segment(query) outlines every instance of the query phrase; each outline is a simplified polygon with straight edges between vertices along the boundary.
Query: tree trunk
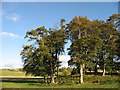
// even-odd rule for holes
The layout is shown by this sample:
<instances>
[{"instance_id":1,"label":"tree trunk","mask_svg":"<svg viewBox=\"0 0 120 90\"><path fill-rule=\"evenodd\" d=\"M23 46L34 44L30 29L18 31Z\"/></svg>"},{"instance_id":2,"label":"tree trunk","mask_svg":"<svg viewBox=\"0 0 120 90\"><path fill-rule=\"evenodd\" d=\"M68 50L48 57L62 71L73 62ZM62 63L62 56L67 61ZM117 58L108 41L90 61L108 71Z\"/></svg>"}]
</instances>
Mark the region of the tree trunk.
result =
<instances>
[{"instance_id":1,"label":"tree trunk","mask_svg":"<svg viewBox=\"0 0 120 90\"><path fill-rule=\"evenodd\" d=\"M47 79L44 75L44 83L47 83Z\"/></svg>"},{"instance_id":2,"label":"tree trunk","mask_svg":"<svg viewBox=\"0 0 120 90\"><path fill-rule=\"evenodd\" d=\"M52 77L51 79L51 83L55 84L53 83L55 83L55 79L53 75Z\"/></svg>"},{"instance_id":3,"label":"tree trunk","mask_svg":"<svg viewBox=\"0 0 120 90\"><path fill-rule=\"evenodd\" d=\"M105 67L106 53L106 50L105 50L103 58L103 75L101 76L105 76L105 70L106 72Z\"/></svg>"},{"instance_id":4,"label":"tree trunk","mask_svg":"<svg viewBox=\"0 0 120 90\"><path fill-rule=\"evenodd\" d=\"M58 49L56 44L56 57L55 55L56 60L56 64L57 68L56 66L57 70L57 76L58 78L58 74L59 70L58 72L59 67L58 62L59 62L58 57Z\"/></svg>"},{"instance_id":5,"label":"tree trunk","mask_svg":"<svg viewBox=\"0 0 120 90\"><path fill-rule=\"evenodd\" d=\"M105 76L105 67L104 65L103 71L103 75L101 76Z\"/></svg>"},{"instance_id":6,"label":"tree trunk","mask_svg":"<svg viewBox=\"0 0 120 90\"><path fill-rule=\"evenodd\" d=\"M98 62L98 58L95 58L95 74L99 73L98 72L98 66L97 68ZM97 56L97 55L98 54L94 55Z\"/></svg>"},{"instance_id":7,"label":"tree trunk","mask_svg":"<svg viewBox=\"0 0 120 90\"><path fill-rule=\"evenodd\" d=\"M57 57L57 79L59 77L58 72L59 74L59 67L58 63L59 61Z\"/></svg>"},{"instance_id":8,"label":"tree trunk","mask_svg":"<svg viewBox=\"0 0 120 90\"><path fill-rule=\"evenodd\" d=\"M83 65L84 64L80 65L80 83L83 84L84 83L83 80Z\"/></svg>"},{"instance_id":9,"label":"tree trunk","mask_svg":"<svg viewBox=\"0 0 120 90\"><path fill-rule=\"evenodd\" d=\"M59 78L58 71L59 73L59 68L57 66L57 78Z\"/></svg>"},{"instance_id":10,"label":"tree trunk","mask_svg":"<svg viewBox=\"0 0 120 90\"><path fill-rule=\"evenodd\" d=\"M55 75L54 68L51 69L53 69L52 72L51 79L51 83L54 84L55 82L54 78L55 80Z\"/></svg>"},{"instance_id":11,"label":"tree trunk","mask_svg":"<svg viewBox=\"0 0 120 90\"><path fill-rule=\"evenodd\" d=\"M97 63L95 66L95 71L94 71L96 75L97 73Z\"/></svg>"}]
</instances>

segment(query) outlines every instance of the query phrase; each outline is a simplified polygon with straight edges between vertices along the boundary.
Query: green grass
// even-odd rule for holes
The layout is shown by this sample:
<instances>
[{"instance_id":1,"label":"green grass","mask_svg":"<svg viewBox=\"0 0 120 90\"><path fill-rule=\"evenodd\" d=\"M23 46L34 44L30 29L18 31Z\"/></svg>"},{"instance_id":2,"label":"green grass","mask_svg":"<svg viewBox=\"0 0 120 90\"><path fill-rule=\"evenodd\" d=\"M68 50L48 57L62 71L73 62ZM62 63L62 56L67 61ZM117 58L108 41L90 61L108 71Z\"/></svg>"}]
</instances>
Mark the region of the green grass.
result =
<instances>
[{"instance_id":1,"label":"green grass","mask_svg":"<svg viewBox=\"0 0 120 90\"><path fill-rule=\"evenodd\" d=\"M65 85L67 84L62 85L56 84L49 84L35 83L22 83L8 82L3 82L2 84L2 88L118 88L118 83L106 84L101 85L101 84L86 83L81 85L82 84Z\"/></svg>"},{"instance_id":2,"label":"green grass","mask_svg":"<svg viewBox=\"0 0 120 90\"><path fill-rule=\"evenodd\" d=\"M2 69L4 70L0 70L0 72L2 72L0 75L1 76L26 76L24 75L26 74L21 71L11 71L7 69Z\"/></svg>"},{"instance_id":3,"label":"green grass","mask_svg":"<svg viewBox=\"0 0 120 90\"><path fill-rule=\"evenodd\" d=\"M98 75L84 75L84 81L85 83L81 85L82 84L78 84L79 80L78 76L77 78L73 77L75 78L67 77L60 77L59 79L59 83L57 84L48 84L42 83L42 82L41 78L40 80L36 80L36 78L33 82L33 80L31 81L27 80L29 81L17 81L17 78L16 81L8 81L0 82L0 86L2 83L2 88L118 88L118 86L120 83L120 78L119 76L111 75L113 76L109 75L106 75L105 77ZM2 75L0 76L4 77L2 76L7 76L9 79L9 76L19 77L23 76L21 77L25 77L25 74L24 73L20 71L16 71L2 70Z\"/></svg>"},{"instance_id":4,"label":"green grass","mask_svg":"<svg viewBox=\"0 0 120 90\"><path fill-rule=\"evenodd\" d=\"M59 83L57 84L46 84L41 82L41 80L27 81L23 82L25 81L19 81L15 80L17 81L2 82L2 88L118 88L118 87L120 83L120 79L119 81L118 76L108 76L108 75L104 77L100 76L90 75L85 75L84 78L84 82L85 82L84 84L80 84L78 83L79 79L80 78L75 78L73 79L69 77L63 77L59 78Z\"/></svg>"},{"instance_id":5,"label":"green grass","mask_svg":"<svg viewBox=\"0 0 120 90\"><path fill-rule=\"evenodd\" d=\"M24 72L16 70L11 71L7 69L0 69L0 76L26 76ZM59 72L59 75L63 75L63 73L61 72ZM29 74L28 76L30 76Z\"/></svg>"}]
</instances>

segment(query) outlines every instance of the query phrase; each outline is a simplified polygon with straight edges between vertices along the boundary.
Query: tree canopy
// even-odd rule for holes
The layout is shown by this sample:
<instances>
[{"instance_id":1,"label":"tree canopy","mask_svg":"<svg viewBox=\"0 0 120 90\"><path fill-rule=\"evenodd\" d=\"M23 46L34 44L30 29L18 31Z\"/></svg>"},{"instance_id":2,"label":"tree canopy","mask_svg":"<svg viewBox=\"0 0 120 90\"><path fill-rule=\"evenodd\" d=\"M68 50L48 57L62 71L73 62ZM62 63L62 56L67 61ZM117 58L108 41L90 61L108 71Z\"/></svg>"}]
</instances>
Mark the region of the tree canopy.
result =
<instances>
[{"instance_id":1,"label":"tree canopy","mask_svg":"<svg viewBox=\"0 0 120 90\"><path fill-rule=\"evenodd\" d=\"M22 49L21 54L24 65L23 71L27 72L25 73L27 74L31 74L35 76L51 76L51 83L55 83L56 82L54 80L56 75L58 77L58 73L59 67L61 62L60 62L58 57L64 52L64 47L67 42L67 40L71 40L71 44L68 50L68 56L69 54L71 58L72 59L67 62L71 66L75 66L77 69L74 68L75 72L78 70L80 77L79 81L82 85L84 83L83 76L85 70L83 69L90 69L90 68L94 69L95 73L97 73L98 66L100 68L99 69L103 70L103 76L105 76L106 70L111 71L115 69L118 70L118 65L114 60L114 59L119 60L120 54L120 31L119 33L120 14L114 14L108 18L107 21L106 21L95 19L97 20L90 20L86 17L84 17L78 16L73 18L69 23L65 24L65 19L61 19L59 28L51 29L46 29L44 25L38 28L27 31L25 37L31 45L27 45L23 46L23 51ZM117 59L115 58L113 57L117 57ZM57 71L57 75L54 74L56 74Z\"/></svg>"}]
</instances>

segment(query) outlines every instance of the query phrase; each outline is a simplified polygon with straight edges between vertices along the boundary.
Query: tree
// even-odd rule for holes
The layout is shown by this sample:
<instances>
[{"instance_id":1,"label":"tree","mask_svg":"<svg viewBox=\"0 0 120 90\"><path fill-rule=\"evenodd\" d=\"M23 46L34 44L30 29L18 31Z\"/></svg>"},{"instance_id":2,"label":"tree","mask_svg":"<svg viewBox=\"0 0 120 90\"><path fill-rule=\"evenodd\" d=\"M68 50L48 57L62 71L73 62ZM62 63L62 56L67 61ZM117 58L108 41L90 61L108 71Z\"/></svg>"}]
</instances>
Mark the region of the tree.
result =
<instances>
[{"instance_id":1,"label":"tree","mask_svg":"<svg viewBox=\"0 0 120 90\"><path fill-rule=\"evenodd\" d=\"M115 14L111 15L107 20L107 24L108 23L114 26L118 32L118 37L119 39L117 41L117 51L115 52L119 52L117 54L120 58L120 14Z\"/></svg>"},{"instance_id":2,"label":"tree","mask_svg":"<svg viewBox=\"0 0 120 90\"><path fill-rule=\"evenodd\" d=\"M120 32L120 26L119 28L120 24L120 14L115 14L111 15L107 20L107 24L108 23L112 25Z\"/></svg>"},{"instance_id":3,"label":"tree","mask_svg":"<svg viewBox=\"0 0 120 90\"><path fill-rule=\"evenodd\" d=\"M83 83L83 69L85 65L87 65L86 61L87 62L94 62L95 64L95 71L97 70L97 66L100 65L104 65L102 66L101 66L103 70L103 77L105 74L105 68L110 65L113 61L113 59L111 58L115 53L116 47L117 33L115 28L111 25L106 22L105 22L101 20L97 20L91 21L89 20L85 17L75 17L68 25L67 23L67 28L69 32L70 36L70 39L72 43L69 49L68 48L70 57L71 55L71 60L69 61L69 65L74 65L78 67L80 67L80 83ZM102 58L98 56L102 55L103 56L101 62L102 60L102 64L100 64L100 58Z\"/></svg>"},{"instance_id":4,"label":"tree","mask_svg":"<svg viewBox=\"0 0 120 90\"><path fill-rule=\"evenodd\" d=\"M113 62L113 57L116 53L116 49L118 49L116 47L117 43L116 42L118 38L118 34L115 28L111 25L106 22L104 22L102 23L100 29L101 27L102 33L101 32L100 37L104 43L106 45L102 48L103 52L102 51L103 56L102 63L103 67L102 65L103 69L103 76L105 76L105 69L108 65L109 67L109 62L113 63L111 62Z\"/></svg>"},{"instance_id":5,"label":"tree","mask_svg":"<svg viewBox=\"0 0 120 90\"><path fill-rule=\"evenodd\" d=\"M33 44L24 46L22 51L20 55L22 56L22 59L24 64L23 67L24 65L23 71L27 72L25 73L27 74L31 74L35 76L44 76L44 78L47 74L47 77L50 73L49 64L48 65L49 61L50 55L48 51L48 48L45 44L44 46L45 40L43 38L46 34L47 36L47 30L43 27L39 27L41 28L38 28L34 30L32 30L27 32L25 38L28 38L28 41L36 41Z\"/></svg>"},{"instance_id":6,"label":"tree","mask_svg":"<svg viewBox=\"0 0 120 90\"><path fill-rule=\"evenodd\" d=\"M103 43L99 38L99 37L94 35L94 31L92 31L91 26L92 26L92 22L85 17L76 17L68 24L67 28L69 31L70 35L70 39L72 43L69 49L68 48L69 52L70 57L71 55L71 61L70 59L69 64L74 65L78 67L80 67L80 82L81 84L84 83L83 80L83 69L85 66L86 62L88 62L88 60L93 60L90 58L96 58L97 50L99 50L103 44Z\"/></svg>"},{"instance_id":7,"label":"tree","mask_svg":"<svg viewBox=\"0 0 120 90\"><path fill-rule=\"evenodd\" d=\"M24 69L23 69L26 73L27 74L31 74L36 76L36 75L40 76L39 75L45 76L43 75L50 75L51 77L51 83L55 83L54 79L55 75L55 73L56 67L58 72L58 68L61 62L58 59L58 55L60 55L63 51L64 53L64 46L66 42L66 40L65 42L67 36L64 30L64 21L66 20L62 19L61 24L61 29L57 30L49 30L45 29L45 27L44 26L37 28L37 29L26 32L26 34L25 38L29 39L28 40L28 41L32 41L30 46L27 45L23 47L23 49L21 53L22 59L24 63Z\"/></svg>"},{"instance_id":8,"label":"tree","mask_svg":"<svg viewBox=\"0 0 120 90\"><path fill-rule=\"evenodd\" d=\"M53 64L52 62L52 67L53 73L52 71L53 75L52 73L53 76L52 79L53 77L52 82L53 84L54 82L54 78L55 70L57 67L57 72L58 70L58 69L60 61L59 62L58 57L63 51L64 53L64 46L66 42L65 43L66 35L64 30L55 30L51 32L50 35L49 35L45 38L47 42L48 43L46 43L49 49L50 49L50 53L52 54L52 58L54 62ZM58 71L57 74L58 76Z\"/></svg>"},{"instance_id":9,"label":"tree","mask_svg":"<svg viewBox=\"0 0 120 90\"><path fill-rule=\"evenodd\" d=\"M120 70L118 69L119 67L119 61L117 60L120 60L120 14L114 14L112 15L107 19L107 23L111 25L116 29L117 33L117 37L118 37L115 43L116 43L116 52L115 50L116 53L114 55L114 63L112 64L113 70L113 71L117 70L116 71Z\"/></svg>"}]
</instances>

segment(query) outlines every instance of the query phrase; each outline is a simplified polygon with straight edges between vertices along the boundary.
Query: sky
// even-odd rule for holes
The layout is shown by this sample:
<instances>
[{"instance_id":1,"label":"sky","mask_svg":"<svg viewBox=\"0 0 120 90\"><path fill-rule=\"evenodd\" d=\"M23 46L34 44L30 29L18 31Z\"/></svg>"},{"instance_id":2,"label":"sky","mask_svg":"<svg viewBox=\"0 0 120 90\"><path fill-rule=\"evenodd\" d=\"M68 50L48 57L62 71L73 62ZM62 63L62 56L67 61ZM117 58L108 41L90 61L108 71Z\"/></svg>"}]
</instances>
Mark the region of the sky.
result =
<instances>
[{"instance_id":1,"label":"sky","mask_svg":"<svg viewBox=\"0 0 120 90\"><path fill-rule=\"evenodd\" d=\"M2 40L0 44L1 48L1 55L0 60L1 58L0 64L0 68L17 68L22 67L22 63L23 65L21 58L20 53L22 50L23 45L29 44L26 39L22 38L24 37L26 32L41 26L45 26L47 29L50 28L54 28L54 27L63 17L67 22L65 23L69 23L75 16L87 16L88 18L88 19L92 20L96 19L105 20L110 16L115 13L118 13L118 3L116 2L58 2L33 2L2 2L2 9L0 9L0 15L2 20L2 24L0 32L0 36L1 40ZM66 51L61 57L60 55L60 59L62 62L62 67L67 66L67 62L70 58L67 54L67 48L69 47L70 43L67 43L65 46L65 51Z\"/></svg>"},{"instance_id":2,"label":"sky","mask_svg":"<svg viewBox=\"0 0 120 90\"><path fill-rule=\"evenodd\" d=\"M120 0L0 0L3 2L118 2Z\"/></svg>"}]
</instances>

